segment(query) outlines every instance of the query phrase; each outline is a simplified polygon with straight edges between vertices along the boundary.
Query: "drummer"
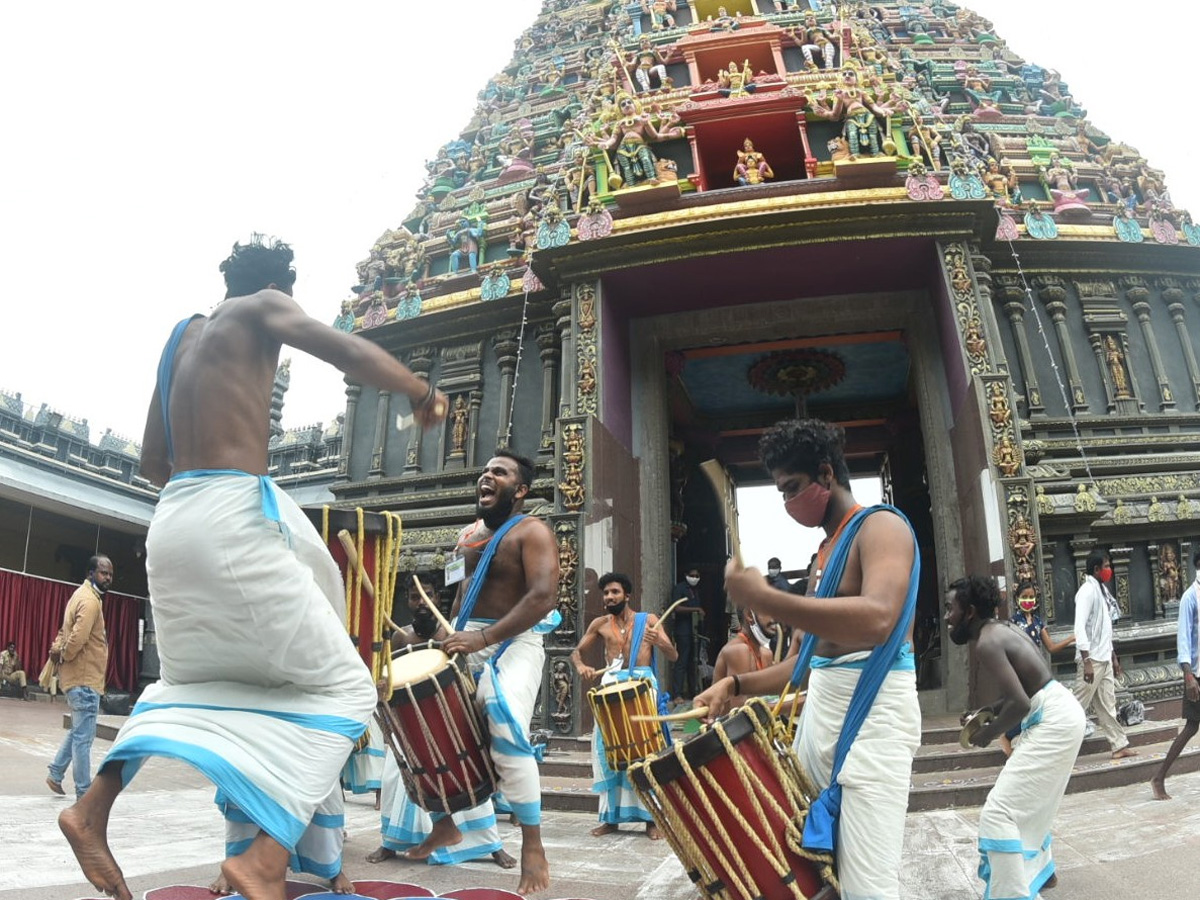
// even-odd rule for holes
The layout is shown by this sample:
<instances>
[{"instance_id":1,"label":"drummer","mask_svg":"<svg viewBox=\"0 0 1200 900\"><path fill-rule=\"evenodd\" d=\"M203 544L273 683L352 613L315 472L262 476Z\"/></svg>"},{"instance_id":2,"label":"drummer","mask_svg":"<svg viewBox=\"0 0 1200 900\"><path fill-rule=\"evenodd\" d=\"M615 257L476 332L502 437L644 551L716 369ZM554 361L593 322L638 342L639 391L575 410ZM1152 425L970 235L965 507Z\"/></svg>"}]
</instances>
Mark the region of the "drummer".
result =
<instances>
[{"instance_id":1,"label":"drummer","mask_svg":"<svg viewBox=\"0 0 1200 900\"><path fill-rule=\"evenodd\" d=\"M659 707L655 651L659 647L668 661L677 660L678 651L654 614L634 611L629 605L632 600L632 581L627 575L609 572L598 579L606 614L593 619L571 656L571 661L584 682L601 678L601 685L633 679L646 679L653 688L653 707ZM597 837L617 832L621 823L646 823L646 835L655 841L662 837L651 816L633 790L626 771L615 771L608 766L602 738L598 724L593 731L592 749L593 763L593 791L599 795L599 825L590 832ZM582 655L598 640L602 641L606 666L602 671L583 663ZM670 734L664 729L668 742Z\"/></svg>"},{"instance_id":2,"label":"drummer","mask_svg":"<svg viewBox=\"0 0 1200 900\"><path fill-rule=\"evenodd\" d=\"M807 596L798 596L773 588L759 571L733 559L726 568L725 590L733 603L770 615L813 636L814 645L807 637L798 661L811 663L807 697L794 744L800 764L823 793L806 820L805 848L828 852L834 843L841 895L897 900L904 828L913 759L920 742L921 723L911 645L911 622L920 570L915 539L906 519L890 506L863 510L851 493L842 428L824 421L809 419L781 421L762 436L758 454L782 495L785 510L803 528L821 528L826 535L810 575ZM794 662L789 659L760 671L720 679L694 700L715 716L726 711L734 694L778 694L793 680ZM859 678L881 678L877 693L864 704L851 704ZM843 732L857 736L843 743Z\"/></svg>"},{"instance_id":3,"label":"drummer","mask_svg":"<svg viewBox=\"0 0 1200 900\"><path fill-rule=\"evenodd\" d=\"M407 594L407 604L412 620L410 625L403 626L392 634L391 645L393 651L412 645L429 641L442 641L448 634L438 621L434 613L423 600L421 593L416 581L410 581ZM416 576L427 595L436 600L438 593L433 579L427 573Z\"/></svg>"},{"instance_id":4,"label":"drummer","mask_svg":"<svg viewBox=\"0 0 1200 900\"><path fill-rule=\"evenodd\" d=\"M973 644L982 682L988 680L1001 697L988 708L995 716L971 737L971 744L983 748L1015 725L1022 730L979 815L980 876L986 881L985 897L1033 897L1058 883L1051 848L1050 829L1069 780L1083 736L1087 717L1072 692L1054 679L1046 662L1018 625L995 618L1000 597L994 579L972 576L954 581L947 590L945 623L955 645Z\"/></svg>"},{"instance_id":5,"label":"drummer","mask_svg":"<svg viewBox=\"0 0 1200 900\"><path fill-rule=\"evenodd\" d=\"M740 691L740 677L747 673L761 671L775 662L772 650L772 639L777 631L777 624L768 614L758 615L746 608L738 607L737 611L742 626L735 636L722 647L715 664L713 677L714 683L727 676L735 679L735 693L730 702L730 706L741 706L747 698Z\"/></svg>"}]
</instances>

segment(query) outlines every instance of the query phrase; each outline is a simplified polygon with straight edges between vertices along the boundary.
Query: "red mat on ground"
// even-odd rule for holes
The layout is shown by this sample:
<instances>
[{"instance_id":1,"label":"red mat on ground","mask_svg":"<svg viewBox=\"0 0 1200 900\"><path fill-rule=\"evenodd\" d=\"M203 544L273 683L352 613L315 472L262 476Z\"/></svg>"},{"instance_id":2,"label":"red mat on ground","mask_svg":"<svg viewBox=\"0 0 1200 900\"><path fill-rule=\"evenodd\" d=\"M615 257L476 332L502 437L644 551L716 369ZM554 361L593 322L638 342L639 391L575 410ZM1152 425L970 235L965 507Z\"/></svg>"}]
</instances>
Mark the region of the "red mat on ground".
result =
<instances>
[{"instance_id":1,"label":"red mat on ground","mask_svg":"<svg viewBox=\"0 0 1200 900\"><path fill-rule=\"evenodd\" d=\"M521 895L507 890L491 888L467 888L449 892L442 895L443 900L526 900Z\"/></svg>"},{"instance_id":2,"label":"red mat on ground","mask_svg":"<svg viewBox=\"0 0 1200 900\"><path fill-rule=\"evenodd\" d=\"M433 898L434 894L426 888L412 884L373 880L367 881L353 881L354 890L360 895L375 900L396 900L412 898Z\"/></svg>"}]
</instances>

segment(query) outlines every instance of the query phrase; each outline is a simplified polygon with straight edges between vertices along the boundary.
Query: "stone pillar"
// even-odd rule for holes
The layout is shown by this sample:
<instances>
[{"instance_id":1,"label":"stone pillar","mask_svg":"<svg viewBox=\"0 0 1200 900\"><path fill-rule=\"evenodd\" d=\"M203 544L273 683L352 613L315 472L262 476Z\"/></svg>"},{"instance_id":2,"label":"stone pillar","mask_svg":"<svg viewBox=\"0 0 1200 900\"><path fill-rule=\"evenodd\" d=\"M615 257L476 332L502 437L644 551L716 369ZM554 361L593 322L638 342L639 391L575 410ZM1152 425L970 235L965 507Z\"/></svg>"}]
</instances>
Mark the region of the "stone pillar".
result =
<instances>
[{"instance_id":1,"label":"stone pillar","mask_svg":"<svg viewBox=\"0 0 1200 900\"><path fill-rule=\"evenodd\" d=\"M381 389L378 393L376 412L375 433L370 469L368 473L369 477L382 477L385 473L384 464L387 436L389 429L389 417L391 392Z\"/></svg>"},{"instance_id":2,"label":"stone pillar","mask_svg":"<svg viewBox=\"0 0 1200 900\"><path fill-rule=\"evenodd\" d=\"M468 437L466 447L465 464L468 469L474 468L477 463L477 437L479 433L479 419L483 393L481 389L474 389L469 392L468 411ZM489 449L489 459L491 454Z\"/></svg>"},{"instance_id":3,"label":"stone pillar","mask_svg":"<svg viewBox=\"0 0 1200 900\"><path fill-rule=\"evenodd\" d=\"M574 412L575 396L575 372L573 363L575 351L575 344L572 326L572 312L573 306L569 287L564 290L564 298L554 304L552 308L561 337L560 342L562 363L559 395L560 401L560 415L570 415Z\"/></svg>"},{"instance_id":4,"label":"stone pillar","mask_svg":"<svg viewBox=\"0 0 1200 900\"><path fill-rule=\"evenodd\" d=\"M1009 321L1016 349L1017 360L1025 387L1024 401L1026 415L1045 414L1040 389L1024 323L1026 292L1019 279L1009 277L1002 280L1001 296L1005 300L1004 311Z\"/></svg>"},{"instance_id":5,"label":"stone pillar","mask_svg":"<svg viewBox=\"0 0 1200 900\"><path fill-rule=\"evenodd\" d=\"M1160 546L1156 541L1147 542L1147 551L1152 584L1153 609L1152 617L1161 617L1164 599L1161 582L1160 561Z\"/></svg>"},{"instance_id":6,"label":"stone pillar","mask_svg":"<svg viewBox=\"0 0 1200 900\"><path fill-rule=\"evenodd\" d=\"M1041 548L1041 554L1043 562L1041 574L1042 610L1044 621L1047 625L1055 624L1057 617L1057 599L1054 589L1053 565L1055 546L1052 541L1043 541Z\"/></svg>"},{"instance_id":7,"label":"stone pillar","mask_svg":"<svg viewBox=\"0 0 1200 900\"><path fill-rule=\"evenodd\" d=\"M1112 586L1111 590L1117 601L1122 617L1128 618L1131 612L1130 601L1129 568L1132 546L1118 547L1113 546L1109 551L1113 572Z\"/></svg>"},{"instance_id":8,"label":"stone pillar","mask_svg":"<svg viewBox=\"0 0 1200 900\"><path fill-rule=\"evenodd\" d=\"M1041 276L1038 280L1038 292L1053 322L1068 380L1068 392L1073 412L1088 412L1088 405L1071 342L1071 332L1066 323L1066 290L1058 276Z\"/></svg>"},{"instance_id":9,"label":"stone pillar","mask_svg":"<svg viewBox=\"0 0 1200 900\"><path fill-rule=\"evenodd\" d=\"M493 337L493 346L495 350L500 373L499 410L496 438L496 447L510 444L510 433L512 425L510 417L513 412L514 375L516 370L519 346L516 333L508 330L496 333Z\"/></svg>"},{"instance_id":10,"label":"stone pillar","mask_svg":"<svg viewBox=\"0 0 1200 900\"><path fill-rule=\"evenodd\" d=\"M1200 410L1200 372L1184 318L1183 290L1177 287L1167 287L1162 292L1163 299L1166 301L1179 338L1183 355L1192 383L1194 409Z\"/></svg>"},{"instance_id":11,"label":"stone pillar","mask_svg":"<svg viewBox=\"0 0 1200 900\"><path fill-rule=\"evenodd\" d=\"M991 273L992 260L982 252L978 244L971 243L968 247L977 293L979 298L978 314L983 324L990 348L989 355L995 371L1007 375L1009 370L1002 343L999 339L999 327L995 317L995 311L993 301L993 277Z\"/></svg>"},{"instance_id":12,"label":"stone pillar","mask_svg":"<svg viewBox=\"0 0 1200 900\"><path fill-rule=\"evenodd\" d=\"M1106 364L1104 344L1105 335L1098 333L1091 333L1088 337L1089 343L1093 351L1105 390L1106 398L1106 408L1108 412L1112 412L1116 409L1117 403L1116 390ZM1121 399L1129 399L1128 396Z\"/></svg>"},{"instance_id":13,"label":"stone pillar","mask_svg":"<svg viewBox=\"0 0 1200 900\"><path fill-rule=\"evenodd\" d=\"M353 443L353 431L355 424L358 399L361 394L362 386L357 384L348 383L346 389L347 402L343 435L342 449L338 467L338 480L346 480L349 476L349 464Z\"/></svg>"},{"instance_id":14,"label":"stone pillar","mask_svg":"<svg viewBox=\"0 0 1200 900\"><path fill-rule=\"evenodd\" d=\"M421 472L421 452L424 430L415 423L408 431L407 439L408 443L405 452L404 474L415 474ZM433 360L433 350L429 347L418 347L413 350L408 362L409 367L413 373L419 377L428 379L432 368Z\"/></svg>"},{"instance_id":15,"label":"stone pillar","mask_svg":"<svg viewBox=\"0 0 1200 900\"><path fill-rule=\"evenodd\" d=\"M1091 534L1075 534L1069 543L1074 563L1076 578L1075 584L1071 589L1072 593L1081 586L1087 573L1086 568L1086 557L1096 544L1096 540Z\"/></svg>"},{"instance_id":16,"label":"stone pillar","mask_svg":"<svg viewBox=\"0 0 1200 900\"><path fill-rule=\"evenodd\" d=\"M538 328L536 339L542 364L543 382L542 399L541 436L539 443L539 455L551 455L554 447L555 423L558 414L559 368L561 353L558 343L558 335L554 324Z\"/></svg>"},{"instance_id":17,"label":"stone pillar","mask_svg":"<svg viewBox=\"0 0 1200 900\"><path fill-rule=\"evenodd\" d=\"M1157 383L1160 411L1175 409L1176 404L1162 362L1150 318L1149 291L1145 286L1137 285L1127 289L1126 293L1132 304L1133 310L1139 321ZM1131 373L1133 366L1129 366Z\"/></svg>"}]
</instances>

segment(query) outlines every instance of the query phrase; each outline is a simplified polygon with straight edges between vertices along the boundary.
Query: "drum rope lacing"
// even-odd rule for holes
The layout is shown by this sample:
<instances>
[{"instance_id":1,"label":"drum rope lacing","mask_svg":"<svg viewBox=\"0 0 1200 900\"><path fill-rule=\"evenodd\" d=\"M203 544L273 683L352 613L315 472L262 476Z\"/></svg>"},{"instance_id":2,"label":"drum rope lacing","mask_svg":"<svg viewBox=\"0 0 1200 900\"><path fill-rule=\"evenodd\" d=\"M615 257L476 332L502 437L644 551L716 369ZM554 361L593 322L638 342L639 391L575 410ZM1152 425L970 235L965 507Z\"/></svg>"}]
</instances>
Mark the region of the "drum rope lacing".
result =
<instances>
[{"instance_id":1,"label":"drum rope lacing","mask_svg":"<svg viewBox=\"0 0 1200 900\"><path fill-rule=\"evenodd\" d=\"M761 821L767 823L760 797L767 799L773 813L787 822L787 846L795 853L818 864L821 878L838 889L830 854L809 852L801 846L803 826L811 800L818 792L793 755L781 742L784 732L782 724L768 715L769 726L748 709L754 731L747 739L753 741L778 783L783 787L786 799L796 813L790 814L776 798L770 795L740 753L736 752L720 722L713 726L728 758L743 783ZM662 802L659 795L668 793L657 780L651 763L644 762L637 765L651 787L647 792L635 789L662 829L679 858L692 863L694 875L705 894L711 894L710 887L721 882L695 839L675 821L674 810ZM767 846L711 772L702 768L700 779L683 752L685 744L676 744L673 753L687 779L703 782L775 870L797 900L807 900L794 880L787 881L790 869L779 843L772 834L772 847ZM715 829L709 836L717 838L711 845L717 863L736 884L735 888L746 896L756 896L761 892L754 888L753 877L706 793L696 791ZM765 701L755 698L748 705L755 704L767 712ZM689 807L692 803L685 797L681 797Z\"/></svg>"}]
</instances>

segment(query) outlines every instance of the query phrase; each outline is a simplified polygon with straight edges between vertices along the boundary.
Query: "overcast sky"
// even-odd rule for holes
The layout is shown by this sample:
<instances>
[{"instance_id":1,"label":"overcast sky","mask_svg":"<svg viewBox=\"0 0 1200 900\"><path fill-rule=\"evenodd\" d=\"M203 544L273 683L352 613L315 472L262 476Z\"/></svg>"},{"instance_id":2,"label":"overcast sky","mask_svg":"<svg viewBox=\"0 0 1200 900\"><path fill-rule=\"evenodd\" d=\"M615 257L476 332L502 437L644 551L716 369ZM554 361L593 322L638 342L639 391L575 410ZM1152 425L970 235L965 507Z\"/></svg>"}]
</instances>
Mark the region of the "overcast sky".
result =
<instances>
[{"instance_id":1,"label":"overcast sky","mask_svg":"<svg viewBox=\"0 0 1200 900\"><path fill-rule=\"evenodd\" d=\"M479 89L510 59L513 41L541 7L536 0L485 0L313 3L218 0L191 4L152 2L7 3L0 7L0 121L4 123L0 285L0 388L90 421L94 441L108 428L140 441L156 360L173 322L195 311L206 311L224 295L217 264L237 241L257 231L287 239L297 252L297 299L311 314L331 322L354 279L354 266L384 229L396 226L412 206L428 160L469 121ZM995 22L998 33L1027 58L1058 70L1099 128L1139 148L1152 164L1165 169L1177 205L1200 210L1194 96L1194 6L1171 0L1145 7L1152 19L1133 24L1130 4L980 0L971 6ZM285 428L329 421L345 407L341 376L316 361L293 352L292 384L284 410Z\"/></svg>"}]
</instances>

